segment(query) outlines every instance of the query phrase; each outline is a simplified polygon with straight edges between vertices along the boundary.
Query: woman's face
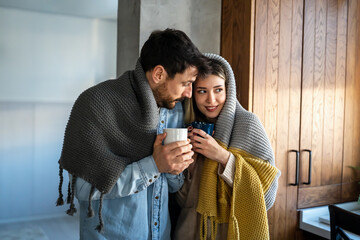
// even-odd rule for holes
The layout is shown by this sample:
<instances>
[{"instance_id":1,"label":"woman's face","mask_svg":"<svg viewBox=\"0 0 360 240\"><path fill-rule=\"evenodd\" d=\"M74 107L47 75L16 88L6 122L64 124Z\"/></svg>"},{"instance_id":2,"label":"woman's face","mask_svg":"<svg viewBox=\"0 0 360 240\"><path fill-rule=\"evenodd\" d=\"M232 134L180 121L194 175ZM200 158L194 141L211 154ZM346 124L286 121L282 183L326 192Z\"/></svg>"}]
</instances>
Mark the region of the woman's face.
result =
<instances>
[{"instance_id":1,"label":"woman's face","mask_svg":"<svg viewBox=\"0 0 360 240\"><path fill-rule=\"evenodd\" d=\"M208 77L201 79L196 80L194 84L194 96L197 106L201 113L203 113L209 120L214 119L218 117L224 105L226 99L226 95L225 80L215 75L209 75Z\"/></svg>"}]
</instances>

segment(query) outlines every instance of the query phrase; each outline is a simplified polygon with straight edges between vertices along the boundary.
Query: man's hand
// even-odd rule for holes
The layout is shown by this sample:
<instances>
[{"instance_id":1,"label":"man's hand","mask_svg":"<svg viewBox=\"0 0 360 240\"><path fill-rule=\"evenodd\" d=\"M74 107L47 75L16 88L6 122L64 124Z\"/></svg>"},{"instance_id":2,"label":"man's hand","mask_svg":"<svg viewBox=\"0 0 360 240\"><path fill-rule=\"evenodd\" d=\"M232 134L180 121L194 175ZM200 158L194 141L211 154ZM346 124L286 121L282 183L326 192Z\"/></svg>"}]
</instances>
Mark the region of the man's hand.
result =
<instances>
[{"instance_id":1,"label":"man's hand","mask_svg":"<svg viewBox=\"0 0 360 240\"><path fill-rule=\"evenodd\" d=\"M160 173L170 173L176 175L180 173L184 170L194 161L192 157L195 153L191 150L192 146L189 139L185 141L181 141L170 143L166 145L162 145L162 140L166 137L166 133L160 134L156 137L154 144L153 157Z\"/></svg>"}]
</instances>

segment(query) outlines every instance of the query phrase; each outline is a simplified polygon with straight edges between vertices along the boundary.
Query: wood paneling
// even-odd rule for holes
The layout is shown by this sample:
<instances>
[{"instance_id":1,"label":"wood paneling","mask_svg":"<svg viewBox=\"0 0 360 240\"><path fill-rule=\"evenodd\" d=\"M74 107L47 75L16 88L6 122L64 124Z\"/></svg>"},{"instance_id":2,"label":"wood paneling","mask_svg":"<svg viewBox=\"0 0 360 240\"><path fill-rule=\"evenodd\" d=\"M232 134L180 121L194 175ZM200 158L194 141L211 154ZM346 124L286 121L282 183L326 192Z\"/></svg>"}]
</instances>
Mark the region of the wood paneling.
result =
<instances>
[{"instance_id":1,"label":"wood paneling","mask_svg":"<svg viewBox=\"0 0 360 240\"><path fill-rule=\"evenodd\" d=\"M268 31L267 26L268 4L268 0L257 0L255 7L255 19L254 52L254 77L253 90L255 94L253 96L253 107L252 112L256 113L262 123L266 122L265 121L265 98L266 72L267 48L267 33Z\"/></svg>"},{"instance_id":2,"label":"wood paneling","mask_svg":"<svg viewBox=\"0 0 360 240\"><path fill-rule=\"evenodd\" d=\"M303 238L298 229L298 209L352 200L357 195L359 186L356 182L360 176L347 165L360 165L360 89L360 50L356 48L356 43L360 42L360 2L353 0L252 0L254 15L254 29L253 48L250 53L253 58L253 86L252 90L253 98L251 110L257 115L264 125L275 152L276 164L282 173L279 183L276 201L273 207L268 213L270 235L271 239L292 239ZM292 149L300 151L300 186L289 186L295 177L295 154L288 151ZM308 180L309 163L309 156L305 149L312 150L312 185L302 184ZM222 50L232 62L237 56L223 44ZM235 0L226 0L228 6L226 11L234 13L235 6L229 7L231 2L238 2ZM237 31L226 34L232 37L231 46L235 46ZM253 19L245 14L246 19ZM227 40L223 35L223 43Z\"/></svg>"},{"instance_id":3,"label":"wood paneling","mask_svg":"<svg viewBox=\"0 0 360 240\"><path fill-rule=\"evenodd\" d=\"M280 29L279 16L280 16L279 11L280 11L279 0L268 1L267 18L267 40L266 51L265 82L265 100L264 127L267 129L272 129L272 131L267 131L268 137L273 149L276 149L277 119L277 110L278 100L277 96L278 92L278 82L279 60L279 33ZM273 211L268 214L270 219L274 218L274 213ZM271 225L269 226L272 230L276 228L272 221L270 221ZM259 67L255 65L253 70L257 71Z\"/></svg>"},{"instance_id":4,"label":"wood paneling","mask_svg":"<svg viewBox=\"0 0 360 240\"><path fill-rule=\"evenodd\" d=\"M322 156L323 138L324 108L324 94L325 60L326 32L326 6L327 0L315 0L315 46L315 51L314 68L313 90L312 126L312 136L311 147L313 159L312 168L312 186L317 186L321 185ZM314 0L306 0L305 4L308 2ZM304 45L304 49L308 46ZM306 108L308 106L302 105Z\"/></svg>"},{"instance_id":5,"label":"wood paneling","mask_svg":"<svg viewBox=\"0 0 360 240\"><path fill-rule=\"evenodd\" d=\"M356 182L344 183L342 184L341 195L341 202L353 201L358 199L360 192L360 184L358 184L358 181L354 181ZM360 177L356 178L359 179Z\"/></svg>"},{"instance_id":6,"label":"wood paneling","mask_svg":"<svg viewBox=\"0 0 360 240\"><path fill-rule=\"evenodd\" d=\"M303 46L302 42L303 30L303 1L297 0L293 0L292 17L291 46L291 58L290 65L291 73L289 81L290 81L290 96L289 100L290 104L289 125L289 134L288 136L290 149L298 149L300 137L300 116L301 98L302 64L302 56ZM294 239L294 233L297 228L297 211L296 207L297 201L297 191L296 187L287 185L287 200L286 223L287 234L285 239ZM296 168L293 167L291 172L295 173ZM284 151L284 149L277 149L277 151ZM291 39L284 39L284 41L288 41ZM279 98L279 102L284 100ZM282 239L276 237L272 239ZM279 118L285 116L279 115Z\"/></svg>"},{"instance_id":7,"label":"wood paneling","mask_svg":"<svg viewBox=\"0 0 360 240\"><path fill-rule=\"evenodd\" d=\"M303 0L283 0L281 1L256 1L254 57L254 91L253 112L258 115L264 125L275 152L277 167L283 172L279 182L277 198L273 208L268 213L271 239L294 239L297 220L297 187L289 187L289 183L294 181L295 175L295 154L289 154L288 150L299 148L300 103L301 83L303 19Z\"/></svg>"},{"instance_id":8,"label":"wood paneling","mask_svg":"<svg viewBox=\"0 0 360 240\"><path fill-rule=\"evenodd\" d=\"M334 142L339 143L343 143L344 135L344 120L345 94L346 64L346 54L347 20L347 0L339 0L338 3L337 35L336 52L336 72L335 95L335 101L334 124ZM342 171L337 170L342 168L342 161L336 161L343 158L343 144L334 144L333 148L333 152L334 162L332 171L333 181L336 184L341 182Z\"/></svg>"},{"instance_id":9,"label":"wood paneling","mask_svg":"<svg viewBox=\"0 0 360 240\"><path fill-rule=\"evenodd\" d=\"M347 36L347 48L346 71L346 77L345 100L345 106L344 139L344 159L343 174L342 179L345 183L351 181L349 176L350 170L346 166L352 162L353 154L353 147L352 143L354 136L354 124L353 126L354 112L353 110L354 106L354 89L348 86L355 86L355 64L356 55L349 53L355 52L356 50L356 4L357 1L349 1L348 15Z\"/></svg>"},{"instance_id":10,"label":"wood paneling","mask_svg":"<svg viewBox=\"0 0 360 240\"><path fill-rule=\"evenodd\" d=\"M359 176L354 170L347 167L350 165L360 165L360 109L359 107L360 97L359 93L360 89L360 50L358 46L360 39L360 5L359 1L353 0L349 0L348 5L349 5L348 12L347 45L346 79L345 98L344 147L344 160L342 181L351 185L357 181ZM351 199L351 192L347 191L344 185L343 194L344 194L343 199ZM353 199L357 196L354 194ZM360 193L354 191L354 193Z\"/></svg>"},{"instance_id":11,"label":"wood paneling","mask_svg":"<svg viewBox=\"0 0 360 240\"><path fill-rule=\"evenodd\" d=\"M306 1L304 8L304 13L303 48L303 59L307 59L303 62L302 89L301 122L301 135L300 140L302 149L311 149L312 136L313 102L314 71L315 53L314 55L315 49L315 7L316 1ZM308 170L309 168L308 161L302 161L300 168L300 182L305 182L308 178ZM301 159L304 160L308 158L308 153L301 151Z\"/></svg>"},{"instance_id":12,"label":"wood paneling","mask_svg":"<svg viewBox=\"0 0 360 240\"><path fill-rule=\"evenodd\" d=\"M313 187L303 188L299 188L299 199L298 208L305 208L318 206L336 203L340 202L341 194L341 186L342 185L338 184L336 185L332 185Z\"/></svg>"},{"instance_id":13,"label":"wood paneling","mask_svg":"<svg viewBox=\"0 0 360 240\"><path fill-rule=\"evenodd\" d=\"M276 147L277 109L278 79L279 63L279 20L279 0L273 0L268 2L268 17L267 21L268 29L267 38L268 36L267 47L266 74L265 89L265 95L266 99L265 104L265 118L264 125L266 129L270 129L273 131L268 131L268 137L274 150Z\"/></svg>"},{"instance_id":14,"label":"wood paneling","mask_svg":"<svg viewBox=\"0 0 360 240\"><path fill-rule=\"evenodd\" d=\"M342 162L342 158L338 159L333 159L334 135L334 127L335 93L336 69L336 43L337 21L337 0L327 0L328 6L327 10L326 37L325 60L325 67L324 100L324 123L322 151L321 176L321 184L327 185L334 183L333 167ZM338 141L335 145L339 145ZM339 178L336 182L340 182Z\"/></svg>"},{"instance_id":15,"label":"wood paneling","mask_svg":"<svg viewBox=\"0 0 360 240\"><path fill-rule=\"evenodd\" d=\"M250 75L252 64L249 59L252 59L251 44L251 27L252 9L251 11L252 0L235 1L229 0L222 0L222 17L221 40L221 55L229 62L233 69L237 86L237 98L245 109L249 109L252 99L250 99L252 86Z\"/></svg>"},{"instance_id":16,"label":"wood paneling","mask_svg":"<svg viewBox=\"0 0 360 240\"><path fill-rule=\"evenodd\" d=\"M254 91L253 112L258 115L264 126L274 149L278 168L282 171L282 176L279 181L277 199L274 206L268 213L270 228L270 235L272 239L294 239L297 220L297 187L289 187L289 183L294 181L295 175L295 154L289 154L288 150L299 148L300 103L301 83L303 19L303 0L283 0L281 1L256 1L254 65Z\"/></svg>"},{"instance_id":17,"label":"wood paneling","mask_svg":"<svg viewBox=\"0 0 360 240\"><path fill-rule=\"evenodd\" d=\"M289 154L285 151L281 151L281 149L290 149L289 146L288 136L289 132L289 121L290 101L278 101L278 116L277 120L278 128L276 139L275 159L281 159L285 161L282 165L278 166L280 171L284 174L282 176L283 180L288 178L288 181L279 181L279 185L276 203L272 209L273 213L273 218L269 220L272 223L271 228L272 239L276 236L280 239L286 239L287 234L286 227L287 223L296 222L296 214L289 213L284 217L283 213L286 212L287 205L292 205L296 210L297 192L296 187L291 189L294 191L286 191L289 181L294 181L294 175L289 176L285 173L295 173L294 163L295 161L295 154ZM286 64L291 61L291 49L292 43L286 39L291 38L292 26L292 0L281 1L280 16L280 29L280 38L279 61L278 92L278 99L290 99L290 75L291 69L289 64ZM288 159L292 164L286 161Z\"/></svg>"},{"instance_id":18,"label":"wood paneling","mask_svg":"<svg viewBox=\"0 0 360 240\"><path fill-rule=\"evenodd\" d=\"M312 185L300 185L298 204L299 208L328 204L341 201L341 183L345 183L346 173L349 168L345 167L347 155L350 162L354 164L359 163L359 158L354 160L353 149L359 149L359 142L355 143L358 136L356 130L359 124L355 115L359 108L354 101L354 91L358 90L355 74L356 49L354 44L356 40L356 24L348 20L348 2L344 0L305 0L305 22L314 23L314 25L304 24L303 86L302 91L302 97L301 138L300 149L312 149ZM305 181L309 167L307 163L305 154L301 154L301 182ZM340 194L326 199L325 189L336 189L340 186ZM348 34L354 32L352 40ZM303 190L303 188L314 188L314 190ZM349 7L349 18L352 13ZM310 57L313 52L314 58Z\"/></svg>"}]
</instances>

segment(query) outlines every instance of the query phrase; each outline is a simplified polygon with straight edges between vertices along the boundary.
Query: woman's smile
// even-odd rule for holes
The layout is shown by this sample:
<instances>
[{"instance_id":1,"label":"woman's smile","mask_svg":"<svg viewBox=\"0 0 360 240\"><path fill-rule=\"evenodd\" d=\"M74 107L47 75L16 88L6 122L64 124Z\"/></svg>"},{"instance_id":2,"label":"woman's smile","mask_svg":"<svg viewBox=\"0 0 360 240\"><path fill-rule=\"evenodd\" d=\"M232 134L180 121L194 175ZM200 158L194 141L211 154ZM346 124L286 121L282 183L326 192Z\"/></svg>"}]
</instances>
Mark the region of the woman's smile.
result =
<instances>
[{"instance_id":1,"label":"woman's smile","mask_svg":"<svg viewBox=\"0 0 360 240\"><path fill-rule=\"evenodd\" d=\"M206 110L210 112L214 112L217 108L219 106L205 106Z\"/></svg>"}]
</instances>

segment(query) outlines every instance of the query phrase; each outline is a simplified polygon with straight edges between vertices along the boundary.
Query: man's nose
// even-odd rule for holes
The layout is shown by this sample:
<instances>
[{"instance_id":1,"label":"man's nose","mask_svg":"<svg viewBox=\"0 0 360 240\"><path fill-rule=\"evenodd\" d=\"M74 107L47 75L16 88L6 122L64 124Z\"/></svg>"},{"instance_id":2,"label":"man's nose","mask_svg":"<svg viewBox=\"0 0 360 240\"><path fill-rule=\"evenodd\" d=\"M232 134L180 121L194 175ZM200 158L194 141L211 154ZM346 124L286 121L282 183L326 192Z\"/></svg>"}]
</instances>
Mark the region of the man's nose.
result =
<instances>
[{"instance_id":1,"label":"man's nose","mask_svg":"<svg viewBox=\"0 0 360 240\"><path fill-rule=\"evenodd\" d=\"M182 95L182 97L191 98L192 96L192 84L190 84L190 85L186 87Z\"/></svg>"}]
</instances>

